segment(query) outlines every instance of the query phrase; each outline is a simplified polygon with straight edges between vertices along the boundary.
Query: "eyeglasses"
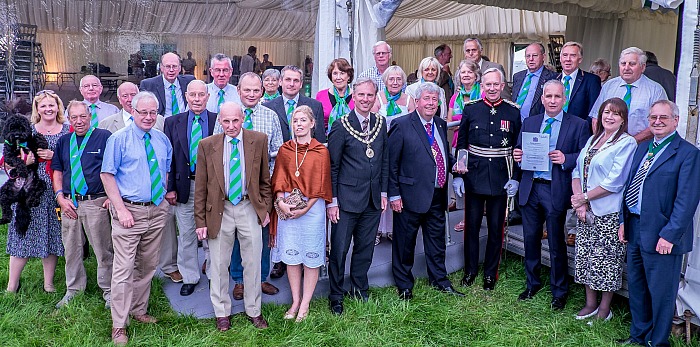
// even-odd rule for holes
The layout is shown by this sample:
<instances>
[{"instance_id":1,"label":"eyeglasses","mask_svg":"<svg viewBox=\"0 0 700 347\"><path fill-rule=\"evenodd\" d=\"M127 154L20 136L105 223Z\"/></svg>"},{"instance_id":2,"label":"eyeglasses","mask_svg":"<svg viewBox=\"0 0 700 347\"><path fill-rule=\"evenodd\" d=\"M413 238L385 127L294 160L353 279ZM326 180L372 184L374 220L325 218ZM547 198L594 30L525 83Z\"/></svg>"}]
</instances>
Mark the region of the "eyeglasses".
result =
<instances>
[{"instance_id":1,"label":"eyeglasses","mask_svg":"<svg viewBox=\"0 0 700 347\"><path fill-rule=\"evenodd\" d=\"M659 115L657 116L651 115L647 117L650 122L657 121L667 121L675 117L670 116L666 115Z\"/></svg>"},{"instance_id":2,"label":"eyeglasses","mask_svg":"<svg viewBox=\"0 0 700 347\"><path fill-rule=\"evenodd\" d=\"M85 84L81 85L81 88L85 89L89 89L91 86L94 89L96 89L100 87L102 87L102 85L97 83L92 83L94 84Z\"/></svg>"},{"instance_id":3,"label":"eyeglasses","mask_svg":"<svg viewBox=\"0 0 700 347\"><path fill-rule=\"evenodd\" d=\"M47 94L54 94L56 93L52 90L42 90L36 93L37 97L38 95Z\"/></svg>"},{"instance_id":4,"label":"eyeglasses","mask_svg":"<svg viewBox=\"0 0 700 347\"><path fill-rule=\"evenodd\" d=\"M226 74L231 72L231 69L225 68L224 69L216 68L217 69L212 69L213 72L217 74L221 74L222 73Z\"/></svg>"},{"instance_id":5,"label":"eyeglasses","mask_svg":"<svg viewBox=\"0 0 700 347\"><path fill-rule=\"evenodd\" d=\"M150 116L155 117L158 115L157 111L141 111L137 109L133 109L140 115L143 116Z\"/></svg>"},{"instance_id":6,"label":"eyeglasses","mask_svg":"<svg viewBox=\"0 0 700 347\"><path fill-rule=\"evenodd\" d=\"M389 55L391 53L389 52L375 52L374 55L379 56Z\"/></svg>"},{"instance_id":7,"label":"eyeglasses","mask_svg":"<svg viewBox=\"0 0 700 347\"><path fill-rule=\"evenodd\" d=\"M176 70L180 69L180 65L163 65L162 67L167 70Z\"/></svg>"}]
</instances>

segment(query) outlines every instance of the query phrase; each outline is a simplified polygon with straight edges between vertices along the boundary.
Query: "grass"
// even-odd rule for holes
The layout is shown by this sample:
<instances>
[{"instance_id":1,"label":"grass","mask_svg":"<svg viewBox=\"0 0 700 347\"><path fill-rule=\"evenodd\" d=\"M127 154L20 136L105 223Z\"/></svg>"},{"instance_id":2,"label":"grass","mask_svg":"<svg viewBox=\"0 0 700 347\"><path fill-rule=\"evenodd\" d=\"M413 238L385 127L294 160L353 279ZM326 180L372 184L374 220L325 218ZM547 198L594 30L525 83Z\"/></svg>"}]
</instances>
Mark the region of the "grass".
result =
<instances>
[{"instance_id":1,"label":"grass","mask_svg":"<svg viewBox=\"0 0 700 347\"><path fill-rule=\"evenodd\" d=\"M344 314L340 317L333 316L327 308L328 302L325 298L314 299L308 320L299 324L281 319L288 306L269 304L263 305L263 314L271 325L269 329L259 332L239 314L232 319L232 329L225 333L216 332L213 319L201 320L179 315L171 309L158 280L154 283L151 295L149 313L158 318L160 323L149 325L134 322L128 329L131 346L337 346L615 346L614 339L628 336L630 318L626 299L616 297L613 306L614 318L608 323L595 322L591 327L573 317L584 301L583 287L573 284L566 309L560 312L552 312L548 304L552 296L544 290L531 301L517 302L517 295L523 290L524 278L522 258L509 254L502 266L501 277L494 292L486 293L479 287L480 277L471 288L455 287L468 295L464 299L442 294L430 288L424 278L418 281L414 290L414 299L407 303L398 299L394 288L371 288L369 304L347 299ZM22 275L22 288L18 294L5 293L9 256L1 254L0 263L0 346L95 346L110 345L111 320L95 282L95 257L87 261L88 289L63 309L57 310L53 307L61 298L65 289L62 260L60 259L55 281L58 293L50 294L43 292L41 262L35 259L29 262ZM6 230L4 226L0 228L0 244L6 244ZM450 275L452 282L458 283L461 273ZM679 339L673 339L672 346L684 346ZM692 345L700 346L697 340Z\"/></svg>"}]
</instances>

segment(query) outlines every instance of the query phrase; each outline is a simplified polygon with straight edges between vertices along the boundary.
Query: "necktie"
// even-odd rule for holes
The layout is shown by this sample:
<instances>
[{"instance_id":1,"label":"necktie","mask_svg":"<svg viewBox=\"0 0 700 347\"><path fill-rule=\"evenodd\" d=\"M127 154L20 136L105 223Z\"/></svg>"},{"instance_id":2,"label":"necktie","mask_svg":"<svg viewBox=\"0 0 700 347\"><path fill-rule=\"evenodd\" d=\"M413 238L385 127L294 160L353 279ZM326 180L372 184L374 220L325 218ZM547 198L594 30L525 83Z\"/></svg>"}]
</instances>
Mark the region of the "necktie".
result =
<instances>
[{"instance_id":1,"label":"necktie","mask_svg":"<svg viewBox=\"0 0 700 347\"><path fill-rule=\"evenodd\" d=\"M529 73L523 85L519 94L516 102L521 106L522 106L527 97L532 79L534 75L533 73Z\"/></svg>"},{"instance_id":2,"label":"necktie","mask_svg":"<svg viewBox=\"0 0 700 347\"><path fill-rule=\"evenodd\" d=\"M243 127L248 130L253 130L252 113L253 113L251 109L250 108L246 108L244 112L245 112L245 118L243 123Z\"/></svg>"},{"instance_id":3,"label":"necktie","mask_svg":"<svg viewBox=\"0 0 700 347\"><path fill-rule=\"evenodd\" d=\"M194 118L191 129L190 144L190 171L195 172L196 165L197 161L197 155L198 145L203 136L201 124L199 123L200 115L195 115Z\"/></svg>"},{"instance_id":4,"label":"necktie","mask_svg":"<svg viewBox=\"0 0 700 347\"><path fill-rule=\"evenodd\" d=\"M171 101L172 99L171 105L172 103L171 110L172 110L171 115L175 115L180 113L179 110L178 101L176 96L175 89L176 88L174 84L171 84L170 88L171 94Z\"/></svg>"},{"instance_id":5,"label":"necktie","mask_svg":"<svg viewBox=\"0 0 700 347\"><path fill-rule=\"evenodd\" d=\"M432 149L433 153L437 166L437 184L439 187L443 187L445 183L446 179L446 172L443 155L442 154L439 146L433 135L432 123L426 123L425 126L426 130Z\"/></svg>"},{"instance_id":6,"label":"necktie","mask_svg":"<svg viewBox=\"0 0 700 347\"><path fill-rule=\"evenodd\" d=\"M151 137L150 133L146 132L144 136L145 147L149 169L151 185L151 200L154 204L159 205L163 201L164 197L164 191L163 182L159 168L158 162L153 148L150 141Z\"/></svg>"},{"instance_id":7,"label":"necktie","mask_svg":"<svg viewBox=\"0 0 700 347\"><path fill-rule=\"evenodd\" d=\"M286 117L287 117L290 134L290 137L293 138L294 136L293 134L292 123L291 119L295 104L295 100L288 100L287 103Z\"/></svg>"},{"instance_id":8,"label":"necktie","mask_svg":"<svg viewBox=\"0 0 700 347\"><path fill-rule=\"evenodd\" d=\"M71 184L71 196L75 207L79 207L75 195L77 193L81 195L87 195L88 187L84 176L80 159L94 128L91 128L87 133L80 146L77 145L77 137L75 133L71 135L69 143L70 147Z\"/></svg>"},{"instance_id":9,"label":"necktie","mask_svg":"<svg viewBox=\"0 0 700 347\"><path fill-rule=\"evenodd\" d=\"M643 181L648 171L655 156L655 152L651 152L647 157L645 161L636 173L632 181L627 190L627 194L625 198L625 201L628 207L632 207L636 205L638 201L640 189ZM660 145L654 141L652 149L655 149Z\"/></svg>"},{"instance_id":10,"label":"necktie","mask_svg":"<svg viewBox=\"0 0 700 347\"><path fill-rule=\"evenodd\" d=\"M239 151L237 145L239 141L235 138L231 140L232 148L229 163L229 182L228 195L229 201L236 205L241 201L242 197L241 167Z\"/></svg>"},{"instance_id":11,"label":"necktie","mask_svg":"<svg viewBox=\"0 0 700 347\"><path fill-rule=\"evenodd\" d=\"M218 93L217 110L218 113L220 111L220 107L221 105L224 101L224 95L225 93L223 89L220 89Z\"/></svg>"},{"instance_id":12,"label":"necktie","mask_svg":"<svg viewBox=\"0 0 700 347\"><path fill-rule=\"evenodd\" d=\"M366 133L368 132L369 124L369 117L368 117L364 119L362 123L362 132L363 134L367 134L364 138L366 140L368 140L369 136L370 135Z\"/></svg>"},{"instance_id":13,"label":"necktie","mask_svg":"<svg viewBox=\"0 0 700 347\"><path fill-rule=\"evenodd\" d=\"M553 122L554 124L555 118L554 118L549 117L546 121L545 127L542 132L543 134L547 134L551 135L552 127Z\"/></svg>"},{"instance_id":14,"label":"necktie","mask_svg":"<svg viewBox=\"0 0 700 347\"><path fill-rule=\"evenodd\" d=\"M95 128L98 127L98 118L96 110L96 105L94 104L92 104L88 107L90 108L91 116L91 128Z\"/></svg>"},{"instance_id":15,"label":"necktie","mask_svg":"<svg viewBox=\"0 0 700 347\"><path fill-rule=\"evenodd\" d=\"M568 112L568 109L570 97L570 84L571 76L565 76L564 79L565 96L566 98L565 103L563 109L566 112Z\"/></svg>"},{"instance_id":16,"label":"necktie","mask_svg":"<svg viewBox=\"0 0 700 347\"><path fill-rule=\"evenodd\" d=\"M390 117L401 113L401 109L400 108L396 102L400 98L402 93L400 92L395 95L391 96L386 88L384 91L387 101L387 108L386 113L387 117Z\"/></svg>"},{"instance_id":17,"label":"necktie","mask_svg":"<svg viewBox=\"0 0 700 347\"><path fill-rule=\"evenodd\" d=\"M623 98L623 100L626 104L629 110L630 107L631 99L631 91L633 86L631 84L627 84L625 86L626 88L626 92Z\"/></svg>"}]
</instances>

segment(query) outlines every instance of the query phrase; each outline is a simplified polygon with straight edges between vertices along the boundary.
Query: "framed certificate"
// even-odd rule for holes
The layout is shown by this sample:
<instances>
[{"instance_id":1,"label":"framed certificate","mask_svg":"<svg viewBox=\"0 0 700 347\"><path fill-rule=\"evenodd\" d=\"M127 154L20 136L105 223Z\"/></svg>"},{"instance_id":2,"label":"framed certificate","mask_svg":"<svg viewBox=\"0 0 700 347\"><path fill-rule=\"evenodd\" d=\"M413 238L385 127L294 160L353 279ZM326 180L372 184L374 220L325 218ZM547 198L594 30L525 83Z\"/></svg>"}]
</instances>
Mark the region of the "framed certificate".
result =
<instances>
[{"instance_id":1,"label":"framed certificate","mask_svg":"<svg viewBox=\"0 0 700 347\"><path fill-rule=\"evenodd\" d=\"M550 135L548 134L522 132L522 149L523 153L521 165L521 170L536 171L547 171L549 168L549 141Z\"/></svg>"}]
</instances>

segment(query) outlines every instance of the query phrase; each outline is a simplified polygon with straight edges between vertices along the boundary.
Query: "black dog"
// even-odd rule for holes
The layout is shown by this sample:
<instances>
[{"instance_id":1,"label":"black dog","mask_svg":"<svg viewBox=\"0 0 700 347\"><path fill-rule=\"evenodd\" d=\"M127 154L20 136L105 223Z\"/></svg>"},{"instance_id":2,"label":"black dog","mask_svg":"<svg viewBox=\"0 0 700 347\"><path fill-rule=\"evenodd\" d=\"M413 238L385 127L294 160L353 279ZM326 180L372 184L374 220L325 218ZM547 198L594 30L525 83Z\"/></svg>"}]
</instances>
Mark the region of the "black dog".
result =
<instances>
[{"instance_id":1,"label":"black dog","mask_svg":"<svg viewBox=\"0 0 700 347\"><path fill-rule=\"evenodd\" d=\"M12 115L6 121L2 131L4 142L4 149L3 153L6 166L11 168L8 173L9 179L0 189L0 206L2 210L2 218L0 218L0 224L10 223L12 216L11 204L17 203L15 214L16 231L21 235L25 234L29 226L31 218L30 209L39 205L41 196L47 187L45 182L40 179L37 172L38 168L38 149L48 149L48 143L45 137L40 133L32 134L32 130L28 119L21 115ZM36 162L30 165L25 164L24 159L29 153L33 153Z\"/></svg>"}]
</instances>

